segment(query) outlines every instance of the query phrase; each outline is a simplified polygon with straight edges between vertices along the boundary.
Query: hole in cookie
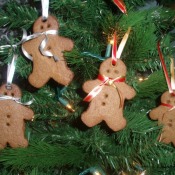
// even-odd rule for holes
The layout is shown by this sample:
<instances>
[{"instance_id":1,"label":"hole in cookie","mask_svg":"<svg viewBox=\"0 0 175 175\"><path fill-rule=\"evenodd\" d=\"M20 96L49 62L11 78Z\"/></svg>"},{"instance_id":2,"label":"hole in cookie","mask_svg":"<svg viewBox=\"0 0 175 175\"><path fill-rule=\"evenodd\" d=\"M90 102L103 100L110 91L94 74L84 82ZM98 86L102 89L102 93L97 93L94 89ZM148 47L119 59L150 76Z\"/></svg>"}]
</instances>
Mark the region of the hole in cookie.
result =
<instances>
[{"instance_id":1,"label":"hole in cookie","mask_svg":"<svg viewBox=\"0 0 175 175\"><path fill-rule=\"evenodd\" d=\"M103 95L105 96L106 99L108 96L108 94Z\"/></svg>"},{"instance_id":2,"label":"hole in cookie","mask_svg":"<svg viewBox=\"0 0 175 175\"><path fill-rule=\"evenodd\" d=\"M102 102L102 106L105 106L107 104L104 102Z\"/></svg>"},{"instance_id":3,"label":"hole in cookie","mask_svg":"<svg viewBox=\"0 0 175 175\"><path fill-rule=\"evenodd\" d=\"M6 123L7 126L10 126L10 123Z\"/></svg>"},{"instance_id":4,"label":"hole in cookie","mask_svg":"<svg viewBox=\"0 0 175 175\"><path fill-rule=\"evenodd\" d=\"M50 28L52 26L49 24L48 23L47 28Z\"/></svg>"},{"instance_id":5,"label":"hole in cookie","mask_svg":"<svg viewBox=\"0 0 175 175\"><path fill-rule=\"evenodd\" d=\"M110 73L110 70L108 69L105 71L108 73Z\"/></svg>"},{"instance_id":6,"label":"hole in cookie","mask_svg":"<svg viewBox=\"0 0 175 175\"><path fill-rule=\"evenodd\" d=\"M40 26L41 31L44 27L42 26Z\"/></svg>"},{"instance_id":7,"label":"hole in cookie","mask_svg":"<svg viewBox=\"0 0 175 175\"><path fill-rule=\"evenodd\" d=\"M12 116L8 115L7 114L7 118L10 118Z\"/></svg>"},{"instance_id":8,"label":"hole in cookie","mask_svg":"<svg viewBox=\"0 0 175 175\"><path fill-rule=\"evenodd\" d=\"M170 104L170 100L167 100L167 104Z\"/></svg>"}]
</instances>

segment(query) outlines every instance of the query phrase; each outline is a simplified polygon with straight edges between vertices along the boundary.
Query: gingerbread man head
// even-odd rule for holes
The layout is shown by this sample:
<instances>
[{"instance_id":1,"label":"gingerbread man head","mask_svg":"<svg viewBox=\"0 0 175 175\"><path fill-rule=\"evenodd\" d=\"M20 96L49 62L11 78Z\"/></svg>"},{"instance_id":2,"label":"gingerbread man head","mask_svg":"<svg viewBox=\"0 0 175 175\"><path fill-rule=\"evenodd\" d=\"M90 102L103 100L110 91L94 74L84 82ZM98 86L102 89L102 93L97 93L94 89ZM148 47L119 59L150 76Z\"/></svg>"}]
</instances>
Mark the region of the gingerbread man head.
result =
<instances>
[{"instance_id":1,"label":"gingerbread man head","mask_svg":"<svg viewBox=\"0 0 175 175\"><path fill-rule=\"evenodd\" d=\"M0 95L12 96L13 97L17 98L21 98L22 94L21 91L17 85L13 84L12 83L11 88L7 88L6 84L3 84L0 88Z\"/></svg>"},{"instance_id":2,"label":"gingerbread man head","mask_svg":"<svg viewBox=\"0 0 175 175\"><path fill-rule=\"evenodd\" d=\"M112 65L112 63L111 59L108 59L106 60L101 64L99 72L100 74L106 76L110 78L115 78L119 76L125 76L126 74L126 70L127 72L126 68L125 63L124 65L123 61L119 60L118 59L116 65Z\"/></svg>"},{"instance_id":3,"label":"gingerbread man head","mask_svg":"<svg viewBox=\"0 0 175 175\"><path fill-rule=\"evenodd\" d=\"M47 20L43 21L42 17L39 17L35 22L33 26L33 32L35 33L40 32L40 33L50 30L58 30L59 26L59 25L56 18L53 16L51 16L49 15Z\"/></svg>"},{"instance_id":4,"label":"gingerbread man head","mask_svg":"<svg viewBox=\"0 0 175 175\"><path fill-rule=\"evenodd\" d=\"M175 95L174 95L170 93L168 92L170 91L167 91L164 93L163 94L161 97L161 103L168 104L174 106L175 106Z\"/></svg>"}]
</instances>

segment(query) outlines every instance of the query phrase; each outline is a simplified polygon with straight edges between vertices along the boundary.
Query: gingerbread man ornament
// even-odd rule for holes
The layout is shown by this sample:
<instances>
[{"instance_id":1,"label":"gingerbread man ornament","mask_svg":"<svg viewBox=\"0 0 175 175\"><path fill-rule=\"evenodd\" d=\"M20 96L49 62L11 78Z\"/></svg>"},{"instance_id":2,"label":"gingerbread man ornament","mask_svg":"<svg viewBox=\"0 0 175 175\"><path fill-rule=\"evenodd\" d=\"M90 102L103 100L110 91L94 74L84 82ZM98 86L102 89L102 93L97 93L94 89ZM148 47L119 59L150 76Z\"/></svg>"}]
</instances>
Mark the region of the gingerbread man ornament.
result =
<instances>
[{"instance_id":1,"label":"gingerbread man ornament","mask_svg":"<svg viewBox=\"0 0 175 175\"><path fill-rule=\"evenodd\" d=\"M159 141L160 141L164 143L168 144L172 142L175 147L175 95L171 93L168 91L165 91L161 97L161 105L160 105L152 110L151 110L150 114L150 118L154 120L158 120L158 124L163 126L161 136L160 134Z\"/></svg>"},{"instance_id":2,"label":"gingerbread man ornament","mask_svg":"<svg viewBox=\"0 0 175 175\"><path fill-rule=\"evenodd\" d=\"M29 80L30 84L37 88L39 88L43 86L48 82L50 78L54 79L57 82L63 85L69 85L72 80L74 75L72 71L68 68L65 60L63 56L63 51L71 51L73 47L73 41L69 39L58 35L48 34L47 35L48 40L46 45L44 49L44 51L48 51L58 58L58 61L55 61L52 56L51 58L42 54L39 49L40 46L42 42L45 38L46 37L44 34L35 38L23 43L23 47L27 52L33 59L33 70L29 77ZM50 15L46 21L43 21L41 16L35 22L33 26L33 30L34 34L37 33L42 33L51 30L58 30L59 26L59 25L56 18L55 17Z\"/></svg>"},{"instance_id":3,"label":"gingerbread man ornament","mask_svg":"<svg viewBox=\"0 0 175 175\"><path fill-rule=\"evenodd\" d=\"M12 147L14 148L19 147L26 147L28 146L28 142L26 138L24 136L25 128L25 124L24 120L30 120L33 118L34 114L32 110L31 109L20 104L11 99L7 99L9 100L0 100L0 131L1 129L0 136L0 149L2 149L6 147L7 143ZM15 98L20 98L22 94L21 93L20 89L16 85L12 84L11 89L7 89L5 84L0 87L0 96L11 96Z\"/></svg>"},{"instance_id":4,"label":"gingerbread man ornament","mask_svg":"<svg viewBox=\"0 0 175 175\"><path fill-rule=\"evenodd\" d=\"M160 105L157 107L151 110L149 115L151 119L156 120L158 120L159 124L160 122L160 125L163 119L164 114L170 110L174 105L175 107L175 96L170 93L168 92L170 91L167 91L163 93L161 97L161 105Z\"/></svg>"},{"instance_id":5,"label":"gingerbread man ornament","mask_svg":"<svg viewBox=\"0 0 175 175\"><path fill-rule=\"evenodd\" d=\"M87 111L84 112L81 117L82 120L87 126L92 127L98 124L103 121L105 121L108 126L114 131L118 131L122 129L126 126L126 120L123 115L124 100L127 99L132 99L135 95L136 94L134 89L125 83L124 78L126 74L126 67L124 63L120 60L117 60L116 66L112 65L112 58L109 58L103 62L100 67L99 71L100 75L110 78L103 85L103 87L101 91L92 99L88 108ZM90 80L84 83L83 88L83 90L87 93L88 93L92 92L94 88L99 86L103 82L99 79L95 79L97 80Z\"/></svg>"}]
</instances>

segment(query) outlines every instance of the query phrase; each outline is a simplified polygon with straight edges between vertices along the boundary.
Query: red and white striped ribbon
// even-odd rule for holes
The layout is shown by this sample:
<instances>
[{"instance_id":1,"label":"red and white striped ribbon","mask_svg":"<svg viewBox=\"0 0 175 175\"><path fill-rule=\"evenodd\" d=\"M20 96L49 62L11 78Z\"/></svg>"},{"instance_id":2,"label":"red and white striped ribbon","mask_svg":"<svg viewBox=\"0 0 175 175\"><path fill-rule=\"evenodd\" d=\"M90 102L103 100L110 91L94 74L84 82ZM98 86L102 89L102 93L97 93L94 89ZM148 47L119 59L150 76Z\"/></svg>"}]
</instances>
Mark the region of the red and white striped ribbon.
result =
<instances>
[{"instance_id":1,"label":"red and white striped ribbon","mask_svg":"<svg viewBox=\"0 0 175 175\"><path fill-rule=\"evenodd\" d=\"M170 93L173 94L173 90L171 84L170 77L169 79L168 73L165 62L164 63L164 58L160 48L160 40L157 44L157 47L159 56L162 66L166 80L168 87Z\"/></svg>"},{"instance_id":2,"label":"red and white striped ribbon","mask_svg":"<svg viewBox=\"0 0 175 175\"><path fill-rule=\"evenodd\" d=\"M173 110L174 108L175 110L175 106L171 105L172 104L161 103L162 106L165 106L171 109L169 111Z\"/></svg>"},{"instance_id":3,"label":"red and white striped ribbon","mask_svg":"<svg viewBox=\"0 0 175 175\"><path fill-rule=\"evenodd\" d=\"M113 39L114 41L112 49L112 65L116 65L117 61L117 59L120 59L121 57L121 55L123 51L129 36L131 29L131 27L129 27L127 31L122 39L122 40L117 50L117 42L116 31L114 34Z\"/></svg>"},{"instance_id":4,"label":"red and white striped ribbon","mask_svg":"<svg viewBox=\"0 0 175 175\"><path fill-rule=\"evenodd\" d=\"M114 4L118 6L118 7L123 13L127 13L126 7L124 2L122 1L124 0L113 0Z\"/></svg>"},{"instance_id":5,"label":"red and white striped ribbon","mask_svg":"<svg viewBox=\"0 0 175 175\"><path fill-rule=\"evenodd\" d=\"M113 40L112 53L112 65L116 65L117 61L117 43L116 34L116 30L113 36Z\"/></svg>"},{"instance_id":6,"label":"red and white striped ribbon","mask_svg":"<svg viewBox=\"0 0 175 175\"><path fill-rule=\"evenodd\" d=\"M98 79L103 82L97 86L85 97L83 101L89 102L100 93L104 86L105 85L111 85L115 82L125 82L125 77L121 76L114 79L112 79L108 77L102 75L98 75Z\"/></svg>"}]
</instances>

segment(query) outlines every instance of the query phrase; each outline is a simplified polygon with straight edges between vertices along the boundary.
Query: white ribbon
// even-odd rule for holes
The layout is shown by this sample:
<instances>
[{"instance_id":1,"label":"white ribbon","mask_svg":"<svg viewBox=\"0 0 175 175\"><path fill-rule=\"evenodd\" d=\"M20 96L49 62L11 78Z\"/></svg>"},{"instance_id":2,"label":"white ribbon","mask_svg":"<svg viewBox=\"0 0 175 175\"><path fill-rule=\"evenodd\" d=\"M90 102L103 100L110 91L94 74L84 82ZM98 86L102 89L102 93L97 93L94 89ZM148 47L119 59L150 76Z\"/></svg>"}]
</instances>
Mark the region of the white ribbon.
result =
<instances>
[{"instance_id":1,"label":"white ribbon","mask_svg":"<svg viewBox=\"0 0 175 175\"><path fill-rule=\"evenodd\" d=\"M58 33L58 31L56 30L50 30L40 33L35 33L31 35L24 37L23 41L22 39L22 43L23 43L32 39L34 39L42 35L45 35L45 39L43 40L39 46L39 51L40 51L42 55L47 56L49 59L49 57L53 57L55 61L58 61L59 60L58 57L54 56L50 51L44 51L44 49L48 41L47 35L49 34L53 35L57 35ZM33 61L33 59L31 55L25 50L23 46L22 45L22 50L24 55L29 59L32 61Z\"/></svg>"},{"instance_id":2,"label":"white ribbon","mask_svg":"<svg viewBox=\"0 0 175 175\"><path fill-rule=\"evenodd\" d=\"M49 5L49 0L43 0L41 1L42 5L42 17L43 21L47 20L48 19Z\"/></svg>"},{"instance_id":3,"label":"white ribbon","mask_svg":"<svg viewBox=\"0 0 175 175\"><path fill-rule=\"evenodd\" d=\"M7 89L8 87L11 88L12 81L13 79L16 66L16 61L18 56L16 55L18 54L14 54L12 60L11 64L8 64L7 77Z\"/></svg>"},{"instance_id":4,"label":"white ribbon","mask_svg":"<svg viewBox=\"0 0 175 175\"><path fill-rule=\"evenodd\" d=\"M20 98L12 97L13 96L0 95L0 100L12 100L19 104L21 104L27 106L31 105L33 103L33 99L27 102L23 103L22 103Z\"/></svg>"},{"instance_id":5,"label":"white ribbon","mask_svg":"<svg viewBox=\"0 0 175 175\"><path fill-rule=\"evenodd\" d=\"M17 48L18 45L22 44L26 37L27 37L27 33L25 29L22 29L23 33L23 35L21 41L19 41L19 42L15 44L11 44L0 46L0 49L9 48L15 48L13 49ZM5 37L8 42L10 42L10 41L8 37L6 33Z\"/></svg>"},{"instance_id":6,"label":"white ribbon","mask_svg":"<svg viewBox=\"0 0 175 175\"><path fill-rule=\"evenodd\" d=\"M129 36L131 29L131 27L129 27L127 32L125 34L118 48L117 55L117 59L120 59L122 53L124 48Z\"/></svg>"}]
</instances>

